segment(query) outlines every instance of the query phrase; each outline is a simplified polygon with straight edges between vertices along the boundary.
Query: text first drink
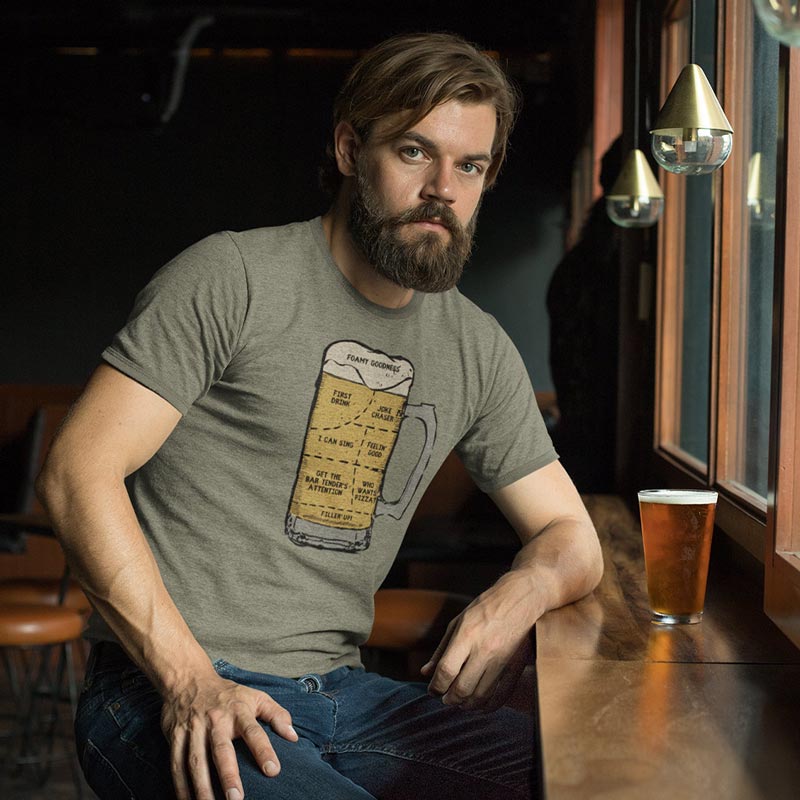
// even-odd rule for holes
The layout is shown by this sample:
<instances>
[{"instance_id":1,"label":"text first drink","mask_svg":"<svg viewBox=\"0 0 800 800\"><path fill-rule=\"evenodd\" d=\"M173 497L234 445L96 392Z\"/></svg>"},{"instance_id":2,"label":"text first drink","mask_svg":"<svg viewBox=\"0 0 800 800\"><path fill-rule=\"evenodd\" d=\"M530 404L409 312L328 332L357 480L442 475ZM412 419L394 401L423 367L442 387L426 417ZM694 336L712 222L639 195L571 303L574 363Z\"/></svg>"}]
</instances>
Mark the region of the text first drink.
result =
<instances>
[{"instance_id":1,"label":"text first drink","mask_svg":"<svg viewBox=\"0 0 800 800\"><path fill-rule=\"evenodd\" d=\"M654 622L665 624L696 623L702 619L714 522L717 493L712 491L668 490L645 490L638 493L640 510L649 601Z\"/></svg>"}]
</instances>

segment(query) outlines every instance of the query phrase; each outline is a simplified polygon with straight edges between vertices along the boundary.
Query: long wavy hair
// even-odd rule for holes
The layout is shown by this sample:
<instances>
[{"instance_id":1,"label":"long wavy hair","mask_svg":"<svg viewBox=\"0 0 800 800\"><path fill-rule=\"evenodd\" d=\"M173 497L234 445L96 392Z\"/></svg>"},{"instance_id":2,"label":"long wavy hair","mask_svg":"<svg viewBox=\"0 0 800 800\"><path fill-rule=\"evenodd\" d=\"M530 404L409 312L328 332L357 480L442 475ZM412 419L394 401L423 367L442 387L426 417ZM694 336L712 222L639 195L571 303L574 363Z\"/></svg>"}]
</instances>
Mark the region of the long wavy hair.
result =
<instances>
[{"instance_id":1,"label":"long wavy hair","mask_svg":"<svg viewBox=\"0 0 800 800\"><path fill-rule=\"evenodd\" d=\"M490 187L494 182L505 157L509 137L518 113L521 96L495 60L461 37L450 33L418 33L397 35L379 44L367 52L352 69L339 92L333 109L333 129L342 121L349 122L364 143L370 139L375 122L389 115L398 115L395 123L382 131L381 140L388 141L412 127L439 105L453 100L465 103L491 103L496 109L496 126L491 163L487 171L485 186ZM332 196L337 193L342 181L331 140L325 149L325 162L320 171L320 183Z\"/></svg>"}]
</instances>

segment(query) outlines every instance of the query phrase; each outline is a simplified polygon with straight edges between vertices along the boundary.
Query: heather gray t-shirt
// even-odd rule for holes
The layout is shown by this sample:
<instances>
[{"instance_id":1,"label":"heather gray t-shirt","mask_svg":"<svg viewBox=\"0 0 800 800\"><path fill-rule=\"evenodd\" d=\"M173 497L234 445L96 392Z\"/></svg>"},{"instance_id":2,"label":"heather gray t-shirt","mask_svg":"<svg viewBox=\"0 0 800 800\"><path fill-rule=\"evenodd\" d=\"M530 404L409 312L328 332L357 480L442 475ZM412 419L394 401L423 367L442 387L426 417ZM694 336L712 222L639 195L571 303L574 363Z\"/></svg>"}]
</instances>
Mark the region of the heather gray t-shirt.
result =
<instances>
[{"instance_id":1,"label":"heather gray t-shirt","mask_svg":"<svg viewBox=\"0 0 800 800\"><path fill-rule=\"evenodd\" d=\"M402 309L381 308L362 297L336 269L319 219L280 227L214 234L189 248L163 268L139 295L130 319L102 356L111 365L163 397L184 416L154 457L127 480L130 496L169 593L208 655L250 670L292 677L360 663L358 647L371 631L374 594L390 568L416 504L448 453L455 449L480 488L488 492L505 486L556 459L519 354L495 320L454 290L439 294L418 294ZM113 638L96 613L90 625L90 638Z\"/></svg>"}]
</instances>

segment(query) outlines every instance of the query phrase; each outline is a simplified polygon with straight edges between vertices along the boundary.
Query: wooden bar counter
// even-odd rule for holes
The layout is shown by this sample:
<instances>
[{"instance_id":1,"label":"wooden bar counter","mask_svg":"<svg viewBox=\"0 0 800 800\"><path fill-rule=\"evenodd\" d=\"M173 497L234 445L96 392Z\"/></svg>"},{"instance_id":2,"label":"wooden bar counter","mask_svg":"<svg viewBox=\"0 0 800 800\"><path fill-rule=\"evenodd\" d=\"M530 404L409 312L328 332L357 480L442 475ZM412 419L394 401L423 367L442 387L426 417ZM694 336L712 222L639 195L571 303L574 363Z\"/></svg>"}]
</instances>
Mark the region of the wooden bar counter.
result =
<instances>
[{"instance_id":1,"label":"wooden bar counter","mask_svg":"<svg viewBox=\"0 0 800 800\"><path fill-rule=\"evenodd\" d=\"M696 625L660 626L650 623L639 523L618 497L589 496L584 499L599 531L605 558L605 577L592 597L544 616L537 626L537 668L546 796L548 800L627 799L779 800L800 798L800 653L761 611L763 588L758 564L717 532L714 544L704 620Z\"/></svg>"}]
</instances>

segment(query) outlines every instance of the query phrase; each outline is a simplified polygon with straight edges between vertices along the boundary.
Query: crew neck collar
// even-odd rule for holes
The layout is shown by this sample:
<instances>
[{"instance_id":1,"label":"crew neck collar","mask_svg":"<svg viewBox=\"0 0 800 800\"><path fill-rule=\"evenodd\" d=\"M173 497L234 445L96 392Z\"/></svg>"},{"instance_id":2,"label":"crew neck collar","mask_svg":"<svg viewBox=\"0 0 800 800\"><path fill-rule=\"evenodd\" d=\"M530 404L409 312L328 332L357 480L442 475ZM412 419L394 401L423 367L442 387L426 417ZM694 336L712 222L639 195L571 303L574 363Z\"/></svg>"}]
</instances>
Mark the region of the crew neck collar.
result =
<instances>
[{"instance_id":1,"label":"crew neck collar","mask_svg":"<svg viewBox=\"0 0 800 800\"><path fill-rule=\"evenodd\" d=\"M360 293L347 279L336 264L331 253L320 216L309 221L314 238L326 263L330 268L336 279L357 304L373 315L385 318L405 318L415 315L421 307L425 296L424 292L414 291L410 300L405 306L398 308L386 307L373 302Z\"/></svg>"}]
</instances>

